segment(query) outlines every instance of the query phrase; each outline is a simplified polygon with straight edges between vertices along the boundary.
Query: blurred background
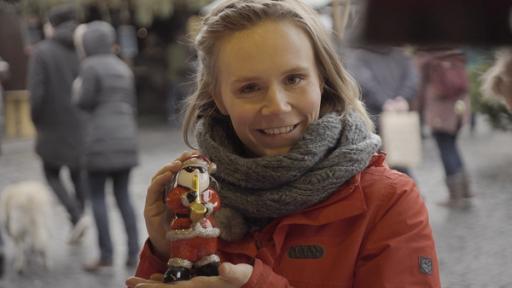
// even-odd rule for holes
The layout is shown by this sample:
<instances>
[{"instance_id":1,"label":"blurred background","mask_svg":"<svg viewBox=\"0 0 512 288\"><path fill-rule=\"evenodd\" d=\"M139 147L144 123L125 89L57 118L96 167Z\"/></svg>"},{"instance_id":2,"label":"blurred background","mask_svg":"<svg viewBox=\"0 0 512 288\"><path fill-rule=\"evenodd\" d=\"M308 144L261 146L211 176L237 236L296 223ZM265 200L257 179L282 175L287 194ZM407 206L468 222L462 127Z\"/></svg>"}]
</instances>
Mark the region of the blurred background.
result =
<instances>
[{"instance_id":1,"label":"blurred background","mask_svg":"<svg viewBox=\"0 0 512 288\"><path fill-rule=\"evenodd\" d=\"M481 93L482 75L493 65L495 51L512 43L510 20L512 1L441 0L435 1L419 1L307 0L308 4L320 13L322 21L331 34L342 61L358 81L358 67L363 65L359 51L370 46L379 49L398 48L413 65L417 80L411 96L406 98L408 110L417 112L419 116L419 160L408 164L407 171L416 181L428 206L438 249L443 287L512 287L512 249L509 243L512 236L512 136L512 114L500 99ZM146 237L142 215L145 190L154 171L180 154L185 148L179 130L183 101L194 85L195 57L191 44L202 17L217 1L200 0L0 0L0 60L8 65L8 71L1 77L0 122L1 126L0 190L11 183L31 179L44 182L38 157L33 150L36 133L30 118L30 98L27 91L27 65L33 51L39 42L45 39L45 27L48 11L57 5L70 2L75 6L81 23L103 20L112 24L117 31L116 53L132 70L135 76L141 161L135 170L130 186L142 240ZM439 145L424 117L424 76L422 52L448 48L464 53L464 70L467 76L468 122L460 130L458 141L474 196L469 204L462 207L445 207L436 204L451 195L447 185ZM110 273L92 274L83 272L80 265L95 254L94 226L90 228L82 244L78 246L65 246L67 230L63 228L65 211L55 203L51 253L52 264L49 271L42 271L36 267L21 275L12 269L12 244L3 236L3 259L0 268L0 287L119 287L133 271L117 264ZM125 250L123 236L115 232L124 229L117 210L110 209L115 249ZM113 199L108 198L109 207L114 207Z\"/></svg>"}]
</instances>

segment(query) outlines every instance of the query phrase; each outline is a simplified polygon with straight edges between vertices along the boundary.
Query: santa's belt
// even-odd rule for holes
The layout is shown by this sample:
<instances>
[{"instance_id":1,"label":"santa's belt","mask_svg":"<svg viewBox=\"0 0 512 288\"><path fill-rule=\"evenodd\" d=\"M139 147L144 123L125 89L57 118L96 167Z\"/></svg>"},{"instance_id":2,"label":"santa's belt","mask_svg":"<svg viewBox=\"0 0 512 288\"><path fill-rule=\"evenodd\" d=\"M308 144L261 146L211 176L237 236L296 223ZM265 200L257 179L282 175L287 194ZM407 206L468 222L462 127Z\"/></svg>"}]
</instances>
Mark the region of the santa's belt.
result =
<instances>
[{"instance_id":1,"label":"santa's belt","mask_svg":"<svg viewBox=\"0 0 512 288\"><path fill-rule=\"evenodd\" d=\"M176 213L175 216L177 218L188 218L190 217L189 214L180 213Z\"/></svg>"}]
</instances>

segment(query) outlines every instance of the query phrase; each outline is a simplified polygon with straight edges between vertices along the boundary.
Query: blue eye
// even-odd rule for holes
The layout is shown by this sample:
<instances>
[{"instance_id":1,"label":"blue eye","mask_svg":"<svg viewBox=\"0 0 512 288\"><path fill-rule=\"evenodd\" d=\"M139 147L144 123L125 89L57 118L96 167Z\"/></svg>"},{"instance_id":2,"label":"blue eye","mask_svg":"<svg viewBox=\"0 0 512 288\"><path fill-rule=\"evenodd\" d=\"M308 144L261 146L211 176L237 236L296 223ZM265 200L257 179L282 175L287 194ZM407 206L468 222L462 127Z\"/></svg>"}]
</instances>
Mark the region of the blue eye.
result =
<instances>
[{"instance_id":1,"label":"blue eye","mask_svg":"<svg viewBox=\"0 0 512 288\"><path fill-rule=\"evenodd\" d=\"M259 90L259 86L255 83L251 83L243 86L239 89L239 92L243 94L246 94L255 92Z\"/></svg>"},{"instance_id":2,"label":"blue eye","mask_svg":"<svg viewBox=\"0 0 512 288\"><path fill-rule=\"evenodd\" d=\"M305 77L302 75L293 74L286 77L286 84L291 85L296 85L303 81Z\"/></svg>"}]
</instances>

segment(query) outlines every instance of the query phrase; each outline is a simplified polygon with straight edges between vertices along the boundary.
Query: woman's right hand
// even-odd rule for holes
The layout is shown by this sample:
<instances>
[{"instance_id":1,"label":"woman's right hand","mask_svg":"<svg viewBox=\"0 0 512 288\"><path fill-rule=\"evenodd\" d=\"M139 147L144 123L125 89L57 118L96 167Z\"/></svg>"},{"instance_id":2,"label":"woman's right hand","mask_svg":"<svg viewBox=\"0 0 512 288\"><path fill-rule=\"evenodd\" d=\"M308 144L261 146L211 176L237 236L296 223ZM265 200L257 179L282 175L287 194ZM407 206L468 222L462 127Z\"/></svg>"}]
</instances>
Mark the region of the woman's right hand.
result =
<instances>
[{"instance_id":1,"label":"woman's right hand","mask_svg":"<svg viewBox=\"0 0 512 288\"><path fill-rule=\"evenodd\" d=\"M152 178L152 180L147 192L144 213L147 231L153 248L153 253L163 259L167 259L169 256L169 243L166 237L168 223L166 218L167 212L167 208L163 200L166 185L171 181L173 177L181 168L183 161L193 155L197 155L200 153L195 150L184 152L184 153L173 162L161 168Z\"/></svg>"}]
</instances>

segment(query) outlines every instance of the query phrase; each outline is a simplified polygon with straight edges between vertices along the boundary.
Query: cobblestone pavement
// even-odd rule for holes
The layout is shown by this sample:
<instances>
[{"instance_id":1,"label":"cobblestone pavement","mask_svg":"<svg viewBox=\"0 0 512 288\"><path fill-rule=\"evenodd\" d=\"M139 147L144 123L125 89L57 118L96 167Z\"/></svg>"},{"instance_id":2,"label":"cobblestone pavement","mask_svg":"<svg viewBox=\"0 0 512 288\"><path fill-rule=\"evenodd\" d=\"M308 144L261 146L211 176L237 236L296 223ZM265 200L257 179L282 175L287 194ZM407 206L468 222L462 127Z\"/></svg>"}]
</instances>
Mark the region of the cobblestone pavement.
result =
<instances>
[{"instance_id":1,"label":"cobblestone pavement","mask_svg":"<svg viewBox=\"0 0 512 288\"><path fill-rule=\"evenodd\" d=\"M469 172L472 176L473 188L477 195L469 207L464 209L446 209L435 204L447 197L441 164L433 141L429 138L425 139L423 149L423 163L414 170L414 176L429 208L439 256L443 287L452 288L499 288L512 287L512 241L512 208L512 133L493 131L487 127L486 122L480 121L474 135L465 130L460 139L462 150ZM5 275L0 281L0 288L28 287L32 288L43 287L71 287L75 288L88 287L123 287L123 282L134 271L123 266L126 249L124 229L118 210L114 208L110 210L110 217L113 240L115 244L114 268L99 274L90 274L82 271L81 267L84 263L94 260L97 255L95 230L91 227L80 245L74 246L66 244L70 228L63 208L56 203L52 217L50 257L51 265L49 271L43 271L36 265L30 267L28 272L21 276L15 273L11 265L7 265ZM177 130L161 126L155 127L142 127L140 131L141 163L134 171L130 186L132 198L135 204L141 240L147 236L142 217L145 189L153 173L165 163L174 159L185 147ZM43 180L40 163L33 151L33 140L9 140L3 143L3 153L0 157L0 189L11 183L28 179ZM7 241L6 247L8 263L12 263L12 244ZM115 207L113 198L109 196L107 200L110 207Z\"/></svg>"}]
</instances>

